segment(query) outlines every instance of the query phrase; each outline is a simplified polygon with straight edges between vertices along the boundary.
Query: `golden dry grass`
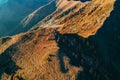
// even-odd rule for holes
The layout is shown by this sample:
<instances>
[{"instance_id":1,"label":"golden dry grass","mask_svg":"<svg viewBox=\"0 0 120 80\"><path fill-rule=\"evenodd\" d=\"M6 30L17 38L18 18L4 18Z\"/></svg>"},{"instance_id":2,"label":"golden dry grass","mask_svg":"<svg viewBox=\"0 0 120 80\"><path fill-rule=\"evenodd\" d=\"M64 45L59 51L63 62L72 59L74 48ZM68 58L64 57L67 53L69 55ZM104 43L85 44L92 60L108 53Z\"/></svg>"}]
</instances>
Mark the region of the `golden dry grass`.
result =
<instances>
[{"instance_id":1,"label":"golden dry grass","mask_svg":"<svg viewBox=\"0 0 120 80\"><path fill-rule=\"evenodd\" d=\"M65 65L68 69L69 67L69 72L65 73L62 72L60 68L60 62L58 56L59 47L58 46L55 40L54 31L54 29L50 28L42 29L35 31L28 32L24 34L18 39L16 39L17 43L12 43L12 41L5 42L11 44L11 45L6 45L6 47L4 49L5 52L9 46L11 46L11 51L9 51L10 56L12 53L12 59L16 64L16 65L20 67L22 69L20 69L13 75L21 77L26 80L58 80L75 80L76 74L77 76L78 71L80 71L80 68L72 66L69 63L69 59L66 57L64 57ZM10 77L6 79L6 80L10 80ZM15 80L19 78L15 77L14 77ZM5 75L2 76L5 78ZM4 54L3 52L2 54ZM11 74L10 76L12 76Z\"/></svg>"},{"instance_id":2,"label":"golden dry grass","mask_svg":"<svg viewBox=\"0 0 120 80\"><path fill-rule=\"evenodd\" d=\"M78 72L82 70L82 68L74 67L76 66L71 66L69 63L69 59L66 57L63 58L65 63L65 67L69 69L70 70L66 73L63 73L60 69L60 61L58 58L59 47L56 41L55 42L55 37L54 32L55 28L51 26L54 26L61 25L60 28L60 33L65 34L67 33L70 34L76 33L85 38L86 38L91 35L94 35L96 32L98 30L109 15L112 10L113 10L113 6L114 0L106 1L108 0L93 0L92 2L82 3L74 3L74 5L71 5L71 3L68 3L63 6L64 7L62 11L58 14L59 10L57 13L57 11L50 15L51 17L52 15L52 19L55 24L49 26L53 28L44 28L37 30L29 31L25 33L20 34L9 38L11 38L11 39L3 43L2 44L3 39L4 38L0 39L0 54L4 54L4 52L8 52L9 55L11 55L11 59L16 63L16 65L20 67L22 69L17 70L13 75L21 77L26 80L75 80L76 76L77 76ZM6 77L4 74L3 76L6 80L10 80L11 75L8 76L10 77ZM48 19L47 23L49 24L44 23L44 25L52 24L51 23L51 18L50 21ZM67 15L63 15L64 12L65 12L68 11ZM70 11L69 11L67 10L71 8L74 10ZM43 20L43 21L49 18L49 15L47 18ZM7 51L10 47L11 51ZM58 10L62 7L58 7L60 8L56 10ZM68 6L70 7L66 7L66 5ZM49 55L53 55L52 57ZM42 25L37 24L40 26ZM61 17L62 14L63 16ZM65 53L60 53L63 54Z\"/></svg>"}]
</instances>

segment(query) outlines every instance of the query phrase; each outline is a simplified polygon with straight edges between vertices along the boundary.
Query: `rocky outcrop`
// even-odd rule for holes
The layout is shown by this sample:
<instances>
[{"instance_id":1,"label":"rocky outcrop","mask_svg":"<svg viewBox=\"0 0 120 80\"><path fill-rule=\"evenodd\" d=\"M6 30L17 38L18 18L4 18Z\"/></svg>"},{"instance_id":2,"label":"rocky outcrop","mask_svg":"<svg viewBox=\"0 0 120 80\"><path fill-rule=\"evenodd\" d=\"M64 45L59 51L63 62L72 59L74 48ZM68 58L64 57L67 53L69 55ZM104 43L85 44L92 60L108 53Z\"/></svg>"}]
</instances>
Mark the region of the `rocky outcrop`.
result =
<instances>
[{"instance_id":1,"label":"rocky outcrop","mask_svg":"<svg viewBox=\"0 0 120 80\"><path fill-rule=\"evenodd\" d=\"M59 27L59 31L63 34L70 33L74 33L72 34L76 33L85 38L89 37L90 35L94 35L99 28L103 25L103 23L110 14L110 13L113 9L114 0L109 1L105 0L104 1L102 0L97 0L97 1L95 0L83 2L79 1L71 1L63 0L59 0L56 5L57 5L57 8L55 12L47 17L35 26L39 27L37 26L42 27L49 27L49 25L54 27Z\"/></svg>"}]
</instances>

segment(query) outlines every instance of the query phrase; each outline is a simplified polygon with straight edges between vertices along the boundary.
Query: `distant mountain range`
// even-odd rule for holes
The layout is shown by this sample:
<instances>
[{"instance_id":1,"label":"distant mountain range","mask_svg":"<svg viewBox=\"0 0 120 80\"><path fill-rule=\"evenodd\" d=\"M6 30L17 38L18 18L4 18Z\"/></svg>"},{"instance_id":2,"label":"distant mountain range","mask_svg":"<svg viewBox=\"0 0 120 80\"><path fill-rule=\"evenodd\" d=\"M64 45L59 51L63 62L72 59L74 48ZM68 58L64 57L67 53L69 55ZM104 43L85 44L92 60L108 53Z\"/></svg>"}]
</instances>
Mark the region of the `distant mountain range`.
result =
<instances>
[{"instance_id":1,"label":"distant mountain range","mask_svg":"<svg viewBox=\"0 0 120 80\"><path fill-rule=\"evenodd\" d=\"M15 34L14 30L15 30L17 25L19 24L22 19L23 19L29 14L38 8L48 3L50 1L48 0L7 0L9 1L5 3L1 6L0 7L0 36L11 35Z\"/></svg>"}]
</instances>

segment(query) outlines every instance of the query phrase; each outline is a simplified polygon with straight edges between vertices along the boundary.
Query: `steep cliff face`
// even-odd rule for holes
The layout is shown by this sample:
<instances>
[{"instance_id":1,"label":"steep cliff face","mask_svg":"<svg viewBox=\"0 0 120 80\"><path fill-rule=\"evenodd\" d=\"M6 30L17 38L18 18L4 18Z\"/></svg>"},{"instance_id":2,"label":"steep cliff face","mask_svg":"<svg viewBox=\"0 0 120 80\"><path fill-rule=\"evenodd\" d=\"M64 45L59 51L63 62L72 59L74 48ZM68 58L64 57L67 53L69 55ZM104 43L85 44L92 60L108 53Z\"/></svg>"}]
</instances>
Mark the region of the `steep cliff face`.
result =
<instances>
[{"instance_id":1,"label":"steep cliff face","mask_svg":"<svg viewBox=\"0 0 120 80\"><path fill-rule=\"evenodd\" d=\"M79 13L80 14L74 13L71 15L70 16L70 17L66 17L65 21L66 19L70 19L66 21L61 31L61 33L76 33L80 35L81 36L86 37L84 38L91 36L89 35L94 35L96 32L101 26L106 19L110 14L110 13L113 9L113 6L114 0L109 1L103 0L105 1L101 0L91 0L93 1L88 1L88 3L86 3L86 5L82 7L82 11L80 8ZM73 17L72 19L71 17L72 15Z\"/></svg>"},{"instance_id":2,"label":"steep cliff face","mask_svg":"<svg viewBox=\"0 0 120 80\"><path fill-rule=\"evenodd\" d=\"M83 37L85 37L85 38L91 35L94 35L96 32L101 26L106 19L110 14L110 13L113 9L114 0L106 1L108 0L95 0L83 2L79 1L71 1L63 0L59 0L56 5L57 5L57 8L55 12L49 16L44 19L44 20L37 24L39 25L36 26L40 26L49 27L49 25L53 26L54 27L60 27L60 31L62 34L67 33L76 33Z\"/></svg>"},{"instance_id":3,"label":"steep cliff face","mask_svg":"<svg viewBox=\"0 0 120 80\"><path fill-rule=\"evenodd\" d=\"M119 11L120 1L116 0L115 5L113 0L106 1L108 0L95 0L82 2L78 1L71 1L59 0L56 5L57 6L54 12L48 16L40 22L34 26L31 30L24 33L19 34L15 36L1 38L0 41L0 79L3 80L17 80L15 79L22 80L77 80L120 80L119 76L120 72L119 57L120 57L119 52L120 35L119 22L120 18L118 13L120 13ZM35 18L31 18L32 21ZM98 31L96 34L94 33ZM29 15L28 18L26 19L29 19ZM104 3L99 3L102 2ZM93 22L96 21L98 22ZM94 36L89 36L92 35Z\"/></svg>"}]
</instances>

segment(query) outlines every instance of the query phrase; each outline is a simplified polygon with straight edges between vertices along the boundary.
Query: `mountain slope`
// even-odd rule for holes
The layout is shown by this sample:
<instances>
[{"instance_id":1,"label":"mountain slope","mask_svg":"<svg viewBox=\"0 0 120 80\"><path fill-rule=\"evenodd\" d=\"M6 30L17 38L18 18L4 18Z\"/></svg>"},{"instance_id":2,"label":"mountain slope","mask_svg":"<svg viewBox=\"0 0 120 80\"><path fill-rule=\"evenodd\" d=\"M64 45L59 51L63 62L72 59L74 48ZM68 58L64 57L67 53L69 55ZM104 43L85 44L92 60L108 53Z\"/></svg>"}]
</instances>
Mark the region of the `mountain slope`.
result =
<instances>
[{"instance_id":1,"label":"mountain slope","mask_svg":"<svg viewBox=\"0 0 120 80\"><path fill-rule=\"evenodd\" d=\"M62 34L67 33L77 33L81 36L86 38L87 37L91 35L94 35L96 32L101 26L106 19L110 14L110 13L113 9L113 6L114 0L109 1L97 0L99 1L94 0L90 1L90 0L85 2L83 1L76 1L60 0L56 1L52 0L57 3L54 6L50 5L48 6L51 7L55 10L51 10L51 14L44 16L46 18L42 19L44 18L41 19L41 15L44 15L39 13L43 10L39 9L32 13L26 18L23 20L22 25L25 27L29 26L31 28L34 24L35 26L35 28L40 27L59 27ZM46 9L47 5L46 7L41 8L43 9ZM37 23L39 24L36 24Z\"/></svg>"},{"instance_id":2,"label":"mountain slope","mask_svg":"<svg viewBox=\"0 0 120 80\"><path fill-rule=\"evenodd\" d=\"M39 24L43 26L47 26L46 24L50 24L48 26L50 25L57 26L61 28L60 31L60 32L64 34L65 33L76 33L83 37L87 37L91 35L94 35L96 32L101 26L106 19L110 14L110 13L113 9L113 6L114 0L107 1L105 0L96 0L98 1L94 0L85 2L74 1L60 0L59 0L57 6L57 10L51 15L39 23L37 26L39 26ZM43 25L42 24L43 22Z\"/></svg>"},{"instance_id":3,"label":"mountain slope","mask_svg":"<svg viewBox=\"0 0 120 80\"><path fill-rule=\"evenodd\" d=\"M10 68L8 64L8 67L0 67L0 68L3 72L1 73L14 73L12 74L14 77L17 76L24 78L26 80L34 80L32 79L40 80L46 79L44 80L51 80L58 79L58 78L63 80L64 79L68 79L70 75L72 80L76 79L75 78L75 73L76 75L79 69L71 66L70 69L72 70L68 72L70 73L64 74L61 73L59 62L60 64L58 57L57 53L58 53L59 48L56 43L54 33L54 29L43 29L33 32L29 32L22 35L22 37L20 34L20 39L19 39L7 49L0 55L0 65L2 65L8 63L12 66ZM18 68L17 70L19 71L14 70L14 67L16 67L16 65L19 65L20 69ZM13 36L13 38L7 43L11 43L14 38ZM14 61L16 64L11 65ZM8 79L12 78L11 76L10 78L8 74ZM4 80L5 76L3 75L4 78L1 79ZM55 75L56 73L56 77L54 77ZM4 44L7 42L3 43ZM3 61L4 58L4 63ZM52 68L54 69L49 69ZM10 54L9 52L10 50ZM40 58L41 56L41 60ZM68 64L67 62L66 64Z\"/></svg>"},{"instance_id":4,"label":"mountain slope","mask_svg":"<svg viewBox=\"0 0 120 80\"><path fill-rule=\"evenodd\" d=\"M66 17L65 15L59 18L56 19L54 18L61 14L65 11L70 9L77 4L81 3L82 2L74 2L76 3L67 2L66 4L62 4L62 6L58 5L59 6L56 11L52 14L36 25L35 25L33 29L24 33L19 34L15 36L1 38L0 41L0 72L0 76L1 80L14 80L18 79L19 80L23 79L28 80L82 80L118 80L120 79L119 74L120 74L119 63L119 48L120 36L119 32L120 28L119 21L120 20L119 15L119 9L120 1L118 0L114 4L113 0L107 2L107 0L104 0L107 4L101 5L101 10L98 12L103 13L105 9L106 11L105 16L100 21L102 22L97 26L92 26L95 28L86 29L86 30L90 30L91 32L87 31L86 31L82 34L76 33L82 28L80 27L75 25L81 25L85 22L84 21L91 26L95 23L94 22L91 18L97 20L98 19L97 12L97 11L93 12L89 15L85 14L83 17L79 17L80 14L74 16L76 20L69 23L73 23L74 27L69 25L70 26L65 26L67 22L65 22L74 19L72 18L71 18L60 24L59 21ZM68 6L69 3L69 7L68 7L61 8L64 10L60 14L54 13L63 6L67 5ZM98 2L103 0L99 0L100 1L86 2L82 3L84 5L91 5L90 8L92 7L92 3L96 2L97 4ZM80 19L83 18L83 22L78 24L75 21ZM93 31L98 31L96 34L90 37L92 30ZM74 33L69 30L74 30L76 28L77 28ZM87 13L86 10L90 10L87 8L83 12ZM49 23L53 20L54 24ZM93 17L95 16L92 14L96 14L97 17ZM92 17L89 19L90 18L85 18L85 16L88 17ZM69 13L73 14L69 10L68 15ZM88 20L91 20L89 24ZM74 4L72 5L70 7L70 4ZM113 7L113 3L114 5L114 10ZM98 30L98 27L101 28ZM111 15L110 11L112 11ZM85 35L84 34L87 34L87 36ZM103 20L104 23L102 23Z\"/></svg>"}]
</instances>

